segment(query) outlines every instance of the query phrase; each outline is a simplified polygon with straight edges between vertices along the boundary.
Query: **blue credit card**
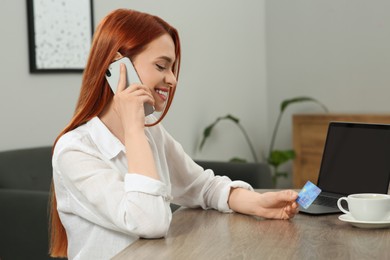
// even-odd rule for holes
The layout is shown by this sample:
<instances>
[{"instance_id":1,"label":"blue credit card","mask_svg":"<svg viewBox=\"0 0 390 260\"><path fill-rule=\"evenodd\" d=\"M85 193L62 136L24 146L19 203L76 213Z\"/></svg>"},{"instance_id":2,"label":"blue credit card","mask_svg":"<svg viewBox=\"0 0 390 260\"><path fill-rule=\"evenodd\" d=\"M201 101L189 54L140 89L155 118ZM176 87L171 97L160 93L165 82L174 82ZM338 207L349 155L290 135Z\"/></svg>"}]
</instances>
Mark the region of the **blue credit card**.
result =
<instances>
[{"instance_id":1,"label":"blue credit card","mask_svg":"<svg viewBox=\"0 0 390 260\"><path fill-rule=\"evenodd\" d=\"M304 208L307 209L317 197L320 194L321 190L320 188L319 188L311 182L309 181L307 181L307 182L298 194L297 203Z\"/></svg>"}]
</instances>

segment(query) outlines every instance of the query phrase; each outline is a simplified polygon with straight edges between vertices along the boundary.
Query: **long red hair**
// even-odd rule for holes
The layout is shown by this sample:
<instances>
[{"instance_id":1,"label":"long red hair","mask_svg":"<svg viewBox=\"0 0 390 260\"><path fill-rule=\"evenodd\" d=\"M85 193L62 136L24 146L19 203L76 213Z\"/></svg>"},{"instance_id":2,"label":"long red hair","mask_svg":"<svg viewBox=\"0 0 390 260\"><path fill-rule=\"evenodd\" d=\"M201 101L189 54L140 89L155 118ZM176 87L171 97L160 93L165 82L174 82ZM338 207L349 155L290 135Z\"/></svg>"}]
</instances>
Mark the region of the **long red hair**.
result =
<instances>
[{"instance_id":1,"label":"long red hair","mask_svg":"<svg viewBox=\"0 0 390 260\"><path fill-rule=\"evenodd\" d=\"M79 97L73 117L68 125L62 131L54 142L54 146L60 137L64 134L74 129L100 114L113 97L113 94L105 78L105 73L109 65L114 59L118 51L124 56L134 59L136 55L143 51L150 42L164 34L169 34L172 38L175 45L176 60L173 67L173 71L177 79L179 74L181 53L180 46L180 42L177 30L160 18L152 15L132 10L124 9L119 9L112 12L105 17L98 26L93 38L92 45L87 63L84 71L80 93ZM52 182L51 189L50 216L50 247L49 252L52 257L66 257L68 244L66 233L59 217L54 187ZM175 88L171 89L167 104L160 118L154 125L160 122L167 113L172 101L175 92Z\"/></svg>"}]
</instances>

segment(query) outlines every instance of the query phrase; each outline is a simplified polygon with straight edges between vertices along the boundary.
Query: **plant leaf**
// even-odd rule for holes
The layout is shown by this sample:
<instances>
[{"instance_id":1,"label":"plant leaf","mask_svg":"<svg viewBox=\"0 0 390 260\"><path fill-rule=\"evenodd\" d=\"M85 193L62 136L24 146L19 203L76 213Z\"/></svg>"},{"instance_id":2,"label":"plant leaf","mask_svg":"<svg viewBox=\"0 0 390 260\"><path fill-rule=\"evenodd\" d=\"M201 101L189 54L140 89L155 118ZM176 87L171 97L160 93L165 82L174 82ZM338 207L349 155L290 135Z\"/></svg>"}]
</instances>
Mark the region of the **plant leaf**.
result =
<instances>
[{"instance_id":1,"label":"plant leaf","mask_svg":"<svg viewBox=\"0 0 390 260\"><path fill-rule=\"evenodd\" d=\"M202 149L205 143L207 138L210 136L213 129L219 121L227 119L228 120L230 120L237 124L239 124L239 119L229 114L227 115L222 117L218 117L213 123L205 128L203 132L203 136L199 147L199 150L203 150Z\"/></svg>"},{"instance_id":2,"label":"plant leaf","mask_svg":"<svg viewBox=\"0 0 390 260\"><path fill-rule=\"evenodd\" d=\"M287 99L282 102L281 105L280 109L282 113L289 105L296 103L304 102L308 102L309 101L314 102L318 104L327 112L328 112L328 110L326 106L317 100L313 98L309 97L301 96L303 97L296 97L291 99Z\"/></svg>"},{"instance_id":3,"label":"plant leaf","mask_svg":"<svg viewBox=\"0 0 390 260\"><path fill-rule=\"evenodd\" d=\"M239 124L239 119L229 114L228 115L220 119L229 119L236 123L237 124Z\"/></svg>"},{"instance_id":4,"label":"plant leaf","mask_svg":"<svg viewBox=\"0 0 390 260\"><path fill-rule=\"evenodd\" d=\"M207 138L211 135L212 130L218 121L218 118L216 121L204 129L203 134L203 136L199 149L200 151L203 147Z\"/></svg>"},{"instance_id":5,"label":"plant leaf","mask_svg":"<svg viewBox=\"0 0 390 260\"><path fill-rule=\"evenodd\" d=\"M295 154L294 150L285 150L283 151L279 150L275 150L271 152L271 155L269 159L268 157L268 163L272 165L276 168L282 164L286 162L295 158Z\"/></svg>"},{"instance_id":6,"label":"plant leaf","mask_svg":"<svg viewBox=\"0 0 390 260\"><path fill-rule=\"evenodd\" d=\"M237 157L233 157L235 158L231 158L229 161L229 162L242 163L246 163L247 161L247 160Z\"/></svg>"}]
</instances>

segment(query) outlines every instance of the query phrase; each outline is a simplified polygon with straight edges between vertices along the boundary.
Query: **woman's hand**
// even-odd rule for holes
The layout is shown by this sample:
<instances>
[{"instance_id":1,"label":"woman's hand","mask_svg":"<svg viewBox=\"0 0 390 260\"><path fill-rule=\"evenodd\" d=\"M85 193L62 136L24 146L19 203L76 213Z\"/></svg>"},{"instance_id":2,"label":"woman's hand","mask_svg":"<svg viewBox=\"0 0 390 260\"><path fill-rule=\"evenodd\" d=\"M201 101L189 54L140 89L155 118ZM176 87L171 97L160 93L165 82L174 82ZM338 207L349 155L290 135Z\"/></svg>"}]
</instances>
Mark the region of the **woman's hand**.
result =
<instances>
[{"instance_id":1,"label":"woman's hand","mask_svg":"<svg viewBox=\"0 0 390 260\"><path fill-rule=\"evenodd\" d=\"M298 210L298 205L296 201L298 194L291 190L284 190L277 192L269 192L261 194L260 195L257 208L258 208L258 214L266 218L287 219L294 217Z\"/></svg>"},{"instance_id":2,"label":"woman's hand","mask_svg":"<svg viewBox=\"0 0 390 260\"><path fill-rule=\"evenodd\" d=\"M289 219L294 217L298 212L298 205L296 200L298 196L297 192L290 190L286 190L274 192L259 193L240 188L232 188L229 197L228 203L231 209L244 214L253 215L266 218L273 219Z\"/></svg>"},{"instance_id":3,"label":"woman's hand","mask_svg":"<svg viewBox=\"0 0 390 260\"><path fill-rule=\"evenodd\" d=\"M125 64L120 64L120 77L116 93L114 96L114 108L121 122L123 129L123 140L126 150L126 155L128 163L128 173L135 173L150 177L155 179L159 179L152 151L149 143L146 137L144 129L145 120L144 103L147 102L154 105L154 100L150 91L145 85L139 84L131 84L128 88L126 85L126 69Z\"/></svg>"},{"instance_id":4,"label":"woman's hand","mask_svg":"<svg viewBox=\"0 0 390 260\"><path fill-rule=\"evenodd\" d=\"M140 84L132 84L127 88L126 72L126 68L125 64L120 64L120 75L119 82L117 88L116 94L114 96L114 108L118 115L121 120L124 131L141 130L144 128L145 119L144 104L146 102L154 105L154 99L149 88L144 85Z\"/></svg>"}]
</instances>

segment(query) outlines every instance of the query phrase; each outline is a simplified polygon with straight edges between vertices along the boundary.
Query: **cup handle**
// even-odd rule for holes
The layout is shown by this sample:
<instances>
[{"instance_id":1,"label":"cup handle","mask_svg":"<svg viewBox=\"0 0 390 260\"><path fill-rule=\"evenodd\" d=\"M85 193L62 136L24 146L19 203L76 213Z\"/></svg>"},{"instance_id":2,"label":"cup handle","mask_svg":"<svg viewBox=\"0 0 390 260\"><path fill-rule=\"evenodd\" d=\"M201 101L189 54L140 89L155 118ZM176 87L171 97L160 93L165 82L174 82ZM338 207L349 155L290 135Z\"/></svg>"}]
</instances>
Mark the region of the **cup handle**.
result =
<instances>
[{"instance_id":1,"label":"cup handle","mask_svg":"<svg viewBox=\"0 0 390 260\"><path fill-rule=\"evenodd\" d=\"M347 197L342 197L338 199L337 204L338 208L344 213L347 214L351 213L350 212L343 208L342 204L341 206L341 201L344 200L348 203Z\"/></svg>"}]
</instances>

